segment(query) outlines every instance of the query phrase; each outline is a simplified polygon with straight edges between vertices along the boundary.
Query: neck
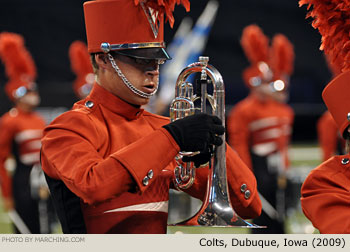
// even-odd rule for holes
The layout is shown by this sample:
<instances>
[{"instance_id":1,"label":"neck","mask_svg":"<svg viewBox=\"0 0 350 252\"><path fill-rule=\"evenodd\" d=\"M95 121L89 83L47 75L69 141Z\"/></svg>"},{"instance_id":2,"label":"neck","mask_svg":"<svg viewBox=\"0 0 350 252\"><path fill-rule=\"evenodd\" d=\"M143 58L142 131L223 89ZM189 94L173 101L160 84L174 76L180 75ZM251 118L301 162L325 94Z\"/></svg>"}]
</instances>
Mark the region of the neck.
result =
<instances>
[{"instance_id":1,"label":"neck","mask_svg":"<svg viewBox=\"0 0 350 252\"><path fill-rule=\"evenodd\" d=\"M140 105L133 104L127 101L121 97L116 94L115 94L105 86L101 84L100 83L97 78L96 83L96 84L108 91L110 93L122 100L134 107L136 108L140 108L142 106Z\"/></svg>"},{"instance_id":2,"label":"neck","mask_svg":"<svg viewBox=\"0 0 350 252\"><path fill-rule=\"evenodd\" d=\"M33 111L33 107L29 105L28 105L20 102L16 104L16 107L22 111L28 113Z\"/></svg>"},{"instance_id":3,"label":"neck","mask_svg":"<svg viewBox=\"0 0 350 252\"><path fill-rule=\"evenodd\" d=\"M265 95L259 92L252 92L251 94L255 97L261 102L266 102L268 99L269 98Z\"/></svg>"}]
</instances>

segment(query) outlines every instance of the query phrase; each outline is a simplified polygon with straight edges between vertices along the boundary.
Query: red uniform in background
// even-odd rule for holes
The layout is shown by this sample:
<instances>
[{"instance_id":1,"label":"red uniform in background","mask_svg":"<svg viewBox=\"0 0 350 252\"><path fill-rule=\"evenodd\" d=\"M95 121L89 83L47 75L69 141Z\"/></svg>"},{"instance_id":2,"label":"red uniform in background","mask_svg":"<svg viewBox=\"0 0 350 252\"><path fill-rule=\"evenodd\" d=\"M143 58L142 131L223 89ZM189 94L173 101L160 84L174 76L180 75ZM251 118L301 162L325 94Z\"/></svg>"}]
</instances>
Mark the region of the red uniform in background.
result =
<instances>
[{"instance_id":1,"label":"red uniform in background","mask_svg":"<svg viewBox=\"0 0 350 252\"><path fill-rule=\"evenodd\" d=\"M15 208L32 233L40 233L40 229L38 213L38 202L33 197L31 193L30 180L30 174L33 166L40 164L40 152L42 132L45 126L43 119L36 113L32 112L28 113L18 108L13 108L1 117L0 124L0 166L1 178L0 176L2 194L5 199L14 199ZM13 174L9 174L5 167L5 160L13 155L16 161L16 167Z\"/></svg>"},{"instance_id":2,"label":"red uniform in background","mask_svg":"<svg viewBox=\"0 0 350 252\"><path fill-rule=\"evenodd\" d=\"M246 164L253 170L253 167L251 157L251 153L258 156L266 157L270 156L271 157L278 153L281 155L281 159L282 165L279 165L280 168L285 169L289 167L288 148L292 131L292 126L294 118L294 112L289 106L272 100L262 101L254 95L251 94L243 100L237 103L228 116L227 127L229 134L229 142L234 148Z\"/></svg>"},{"instance_id":3,"label":"red uniform in background","mask_svg":"<svg viewBox=\"0 0 350 252\"><path fill-rule=\"evenodd\" d=\"M22 36L18 34L4 32L0 34L0 56L5 66L7 76L9 80L5 86L5 90L8 96L15 104L14 108L2 116L0 122L0 175L1 189L4 200L4 204L5 210L11 214L15 209L22 220L29 230L22 229L17 221L12 216L12 220L17 228L16 232L29 232L34 233L49 232L49 225L47 220L40 223L39 218L39 202L44 196L43 185L46 189L44 204L48 196L47 187L40 166L40 153L42 132L45 126L45 122L34 110L40 101L34 81L36 77L36 68L33 60L30 54L24 46L24 40ZM16 164L13 171L9 172L5 166L5 161L12 156L15 160Z\"/></svg>"},{"instance_id":4,"label":"red uniform in background","mask_svg":"<svg viewBox=\"0 0 350 252\"><path fill-rule=\"evenodd\" d=\"M294 118L294 113L290 106L286 104L288 93L289 77L293 70L294 53L293 47L284 35L278 34L273 37L271 48L268 39L257 25L249 25L243 31L241 41L242 47L251 65L242 72L245 83L250 89L250 93L248 97L237 103L228 115L227 126L229 144L234 148L242 159L252 170L257 178L258 190L266 201L263 201L263 211L260 217L254 220L255 224L268 227L265 229L253 229L252 233L284 233L285 190L286 184L285 173L289 166L288 150ZM272 208L274 211L268 210Z\"/></svg>"},{"instance_id":5,"label":"red uniform in background","mask_svg":"<svg viewBox=\"0 0 350 252\"><path fill-rule=\"evenodd\" d=\"M227 129L229 137L228 141L242 159L253 171L258 182L258 189L261 194L275 209L281 217L270 218L264 211L259 218L255 220L255 224L268 226L262 230L253 230L253 232L260 233L264 232L269 233L284 233L283 221L283 217L285 205L285 187L286 189L285 173L289 166L288 149L291 135L294 116L293 110L287 105L272 100L262 101L251 93L248 97L236 104L229 115L227 123Z\"/></svg>"},{"instance_id":6,"label":"red uniform in background","mask_svg":"<svg viewBox=\"0 0 350 252\"><path fill-rule=\"evenodd\" d=\"M0 130L0 167L1 173L5 175L1 180L5 182L1 184L3 195L5 197L11 197L12 191L11 184L11 179L7 172L5 172L5 160L10 157L14 149L16 154L16 161L28 166L32 166L40 163L40 153L42 132L45 126L45 123L40 115L34 112L29 113L17 108L13 108L1 117Z\"/></svg>"}]
</instances>

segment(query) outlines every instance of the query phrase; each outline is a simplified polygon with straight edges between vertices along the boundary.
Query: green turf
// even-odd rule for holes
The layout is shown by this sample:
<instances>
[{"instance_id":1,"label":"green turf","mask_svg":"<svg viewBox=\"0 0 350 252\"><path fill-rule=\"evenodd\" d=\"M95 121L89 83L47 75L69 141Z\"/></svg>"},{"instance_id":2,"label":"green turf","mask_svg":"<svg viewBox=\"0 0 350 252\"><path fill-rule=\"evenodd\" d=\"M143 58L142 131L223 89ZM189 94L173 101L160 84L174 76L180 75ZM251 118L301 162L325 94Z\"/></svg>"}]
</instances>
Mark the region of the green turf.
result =
<instances>
[{"instance_id":1,"label":"green turf","mask_svg":"<svg viewBox=\"0 0 350 252\"><path fill-rule=\"evenodd\" d=\"M0 233L5 234L9 234L13 232L13 230L12 225L8 216L6 212L4 211L2 201L0 196Z\"/></svg>"}]
</instances>

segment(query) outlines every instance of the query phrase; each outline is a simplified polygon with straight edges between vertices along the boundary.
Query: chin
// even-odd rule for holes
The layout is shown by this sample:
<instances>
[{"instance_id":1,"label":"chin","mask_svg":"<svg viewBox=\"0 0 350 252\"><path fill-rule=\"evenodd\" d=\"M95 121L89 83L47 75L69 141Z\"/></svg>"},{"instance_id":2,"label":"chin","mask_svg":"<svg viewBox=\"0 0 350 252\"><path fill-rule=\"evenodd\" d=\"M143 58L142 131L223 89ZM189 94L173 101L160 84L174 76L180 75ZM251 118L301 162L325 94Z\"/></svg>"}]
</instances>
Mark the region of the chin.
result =
<instances>
[{"instance_id":1,"label":"chin","mask_svg":"<svg viewBox=\"0 0 350 252\"><path fill-rule=\"evenodd\" d=\"M139 98L135 99L132 101L130 103L136 106L143 106L148 104L150 99L146 98L138 97Z\"/></svg>"},{"instance_id":2,"label":"chin","mask_svg":"<svg viewBox=\"0 0 350 252\"><path fill-rule=\"evenodd\" d=\"M150 99L146 98L141 98L140 104L138 104L142 106L143 105L147 105L149 103Z\"/></svg>"}]
</instances>

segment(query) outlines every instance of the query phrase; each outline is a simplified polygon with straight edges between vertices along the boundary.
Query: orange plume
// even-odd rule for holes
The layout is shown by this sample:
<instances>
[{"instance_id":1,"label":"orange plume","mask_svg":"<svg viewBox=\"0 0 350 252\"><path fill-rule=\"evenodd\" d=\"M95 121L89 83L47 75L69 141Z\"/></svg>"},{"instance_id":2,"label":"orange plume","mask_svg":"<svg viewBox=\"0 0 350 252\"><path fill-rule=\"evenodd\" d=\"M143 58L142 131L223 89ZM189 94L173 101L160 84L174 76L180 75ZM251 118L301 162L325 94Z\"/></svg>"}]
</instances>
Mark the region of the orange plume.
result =
<instances>
[{"instance_id":1,"label":"orange plume","mask_svg":"<svg viewBox=\"0 0 350 252\"><path fill-rule=\"evenodd\" d=\"M70 58L72 71L78 76L84 75L84 76L89 73L92 73L93 71L90 59L90 56L88 52L87 47L85 43L81 41L73 41L69 48L69 56Z\"/></svg>"},{"instance_id":2,"label":"orange plume","mask_svg":"<svg viewBox=\"0 0 350 252\"><path fill-rule=\"evenodd\" d=\"M270 81L271 77L272 77L270 69L268 65L269 59L269 40L267 36L263 32L259 26L252 24L253 25L246 26L243 30L241 38L241 45L246 56L252 65L248 67L243 71L242 76L245 83L248 87L257 86L262 80L266 81Z\"/></svg>"},{"instance_id":3,"label":"orange plume","mask_svg":"<svg viewBox=\"0 0 350 252\"><path fill-rule=\"evenodd\" d=\"M289 76L293 73L294 67L294 60L295 56L294 52L294 48L292 44L288 39L287 37L282 34L278 34L273 37L272 42L271 49L271 62L270 60L271 67L276 79L280 78L282 76Z\"/></svg>"},{"instance_id":4,"label":"orange plume","mask_svg":"<svg viewBox=\"0 0 350 252\"><path fill-rule=\"evenodd\" d=\"M91 87L94 81L93 69L91 64L90 57L87 47L85 43L81 41L73 41L69 48L69 55L71 66L72 71L76 74L76 78L73 84L73 88L76 95L81 98L85 96L89 93ZM91 86L85 91L80 89L87 84Z\"/></svg>"},{"instance_id":5,"label":"orange plume","mask_svg":"<svg viewBox=\"0 0 350 252\"><path fill-rule=\"evenodd\" d=\"M180 5L180 4L184 6L187 12L189 12L190 8L190 4L189 0L134 0L135 5L137 5L141 2L145 4L146 7L149 7L161 13L165 13L166 15L166 22L167 20L172 28L174 23L175 22L173 14L174 8L175 10L175 5Z\"/></svg>"},{"instance_id":6,"label":"orange plume","mask_svg":"<svg viewBox=\"0 0 350 252\"><path fill-rule=\"evenodd\" d=\"M319 31L322 37L322 43L320 47L329 58L332 64L339 61L339 57L344 60L341 67L343 72L350 70L350 0L299 0L299 6L307 5L308 13L306 18L311 17L313 18L312 26Z\"/></svg>"},{"instance_id":7,"label":"orange plume","mask_svg":"<svg viewBox=\"0 0 350 252\"><path fill-rule=\"evenodd\" d=\"M269 52L269 40L267 37L260 28L259 26L253 24L248 26L243 29L241 40L241 45L246 56L251 63L252 64L256 64L261 61L268 62Z\"/></svg>"},{"instance_id":8,"label":"orange plume","mask_svg":"<svg viewBox=\"0 0 350 252\"><path fill-rule=\"evenodd\" d=\"M5 71L8 78L8 82L6 83L5 88L6 93L11 100L14 100L16 95L15 92L19 87L23 86L27 88L31 89L35 87L35 80L37 75L36 68L34 61L30 53L26 48L24 43L24 39L21 35L14 33L6 32L2 32L0 35L0 57L5 66Z\"/></svg>"},{"instance_id":9,"label":"orange plume","mask_svg":"<svg viewBox=\"0 0 350 252\"><path fill-rule=\"evenodd\" d=\"M7 32L2 32L0 35L0 56L5 66L5 72L9 79L25 79L29 81L34 81L36 77L36 67L33 59L31 55L25 47L24 43L24 39L21 35L13 33Z\"/></svg>"}]
</instances>

